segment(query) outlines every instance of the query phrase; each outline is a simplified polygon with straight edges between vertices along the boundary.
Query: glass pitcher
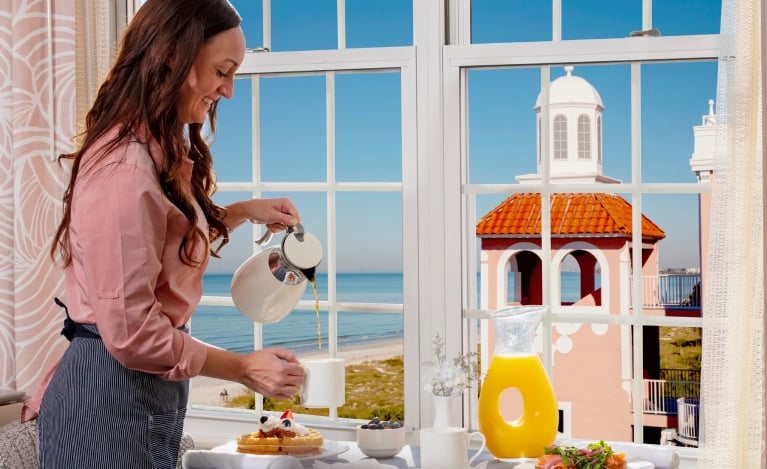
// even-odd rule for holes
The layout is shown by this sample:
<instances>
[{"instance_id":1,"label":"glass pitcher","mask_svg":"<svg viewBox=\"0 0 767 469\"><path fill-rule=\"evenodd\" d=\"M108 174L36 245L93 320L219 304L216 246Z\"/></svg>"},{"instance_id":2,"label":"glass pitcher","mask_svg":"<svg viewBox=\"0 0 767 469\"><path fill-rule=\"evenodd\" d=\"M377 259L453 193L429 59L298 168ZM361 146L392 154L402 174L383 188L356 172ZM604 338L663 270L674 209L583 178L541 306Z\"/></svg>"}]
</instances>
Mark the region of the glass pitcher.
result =
<instances>
[{"instance_id":1,"label":"glass pitcher","mask_svg":"<svg viewBox=\"0 0 767 469\"><path fill-rule=\"evenodd\" d=\"M544 448L552 444L556 438L558 423L558 405L551 382L534 347L534 335L548 306L518 306L497 311L491 315L495 334L494 353L481 387L478 405L478 418L479 428L486 438L488 450L498 459L535 458L544 454ZM504 418L501 407L501 394L508 389L516 389L522 397L522 411L519 417L509 422Z\"/></svg>"}]
</instances>

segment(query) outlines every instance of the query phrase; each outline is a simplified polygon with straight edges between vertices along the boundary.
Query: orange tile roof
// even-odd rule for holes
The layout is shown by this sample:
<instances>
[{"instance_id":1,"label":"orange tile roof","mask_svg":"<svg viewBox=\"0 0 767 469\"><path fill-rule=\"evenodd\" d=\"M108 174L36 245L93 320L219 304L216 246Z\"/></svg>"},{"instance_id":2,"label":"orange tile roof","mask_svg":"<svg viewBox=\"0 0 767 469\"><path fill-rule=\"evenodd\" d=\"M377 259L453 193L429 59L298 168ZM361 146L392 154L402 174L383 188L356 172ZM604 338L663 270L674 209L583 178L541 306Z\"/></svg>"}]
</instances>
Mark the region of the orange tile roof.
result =
<instances>
[{"instance_id":1,"label":"orange tile roof","mask_svg":"<svg viewBox=\"0 0 767 469\"><path fill-rule=\"evenodd\" d=\"M632 205L619 195L603 193L568 193L551 195L551 230L554 237L600 236L611 237L631 237ZM476 225L476 234L480 237L539 237L541 233L541 198L539 193L521 193L512 195L481 218ZM665 238L665 232L648 218L642 214L642 234L644 240L659 240Z\"/></svg>"}]
</instances>

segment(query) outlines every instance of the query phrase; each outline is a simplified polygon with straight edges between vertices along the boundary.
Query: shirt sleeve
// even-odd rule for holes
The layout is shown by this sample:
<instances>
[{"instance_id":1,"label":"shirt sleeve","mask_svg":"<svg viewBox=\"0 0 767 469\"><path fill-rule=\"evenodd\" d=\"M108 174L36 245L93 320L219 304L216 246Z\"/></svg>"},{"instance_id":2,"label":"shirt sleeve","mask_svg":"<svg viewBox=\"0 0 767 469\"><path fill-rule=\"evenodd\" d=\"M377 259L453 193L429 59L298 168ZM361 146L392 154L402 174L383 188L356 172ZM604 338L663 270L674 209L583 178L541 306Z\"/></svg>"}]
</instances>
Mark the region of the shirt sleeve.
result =
<instances>
[{"instance_id":1,"label":"shirt sleeve","mask_svg":"<svg viewBox=\"0 0 767 469\"><path fill-rule=\"evenodd\" d=\"M79 179L84 186L76 191L72 206L71 234L72 248L78 255L84 281L80 293L83 302L89 304L95 316L98 330L109 353L126 368L159 375L169 380L190 378L199 374L206 357L206 345L174 327L154 292L163 266L163 252L167 245L169 210L177 210L164 195L160 188L155 175L134 164L126 163L113 163L95 170L91 177ZM178 255L177 247L173 254Z\"/></svg>"}]
</instances>

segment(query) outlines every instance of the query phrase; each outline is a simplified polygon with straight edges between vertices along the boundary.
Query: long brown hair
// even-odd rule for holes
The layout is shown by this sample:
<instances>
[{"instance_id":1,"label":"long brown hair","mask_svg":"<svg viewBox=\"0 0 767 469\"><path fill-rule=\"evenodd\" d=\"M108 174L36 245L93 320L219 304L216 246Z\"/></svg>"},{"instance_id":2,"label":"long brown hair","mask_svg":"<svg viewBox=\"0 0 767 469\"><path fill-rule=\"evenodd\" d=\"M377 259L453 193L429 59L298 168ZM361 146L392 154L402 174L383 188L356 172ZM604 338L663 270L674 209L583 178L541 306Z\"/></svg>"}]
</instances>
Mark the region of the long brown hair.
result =
<instances>
[{"instance_id":1,"label":"long brown hair","mask_svg":"<svg viewBox=\"0 0 767 469\"><path fill-rule=\"evenodd\" d=\"M73 194L83 155L110 129L119 128L119 132L96 157L100 158L117 146L134 138L137 133L153 138L158 142L164 157L161 164L156 167L162 189L170 201L186 216L189 224L179 250L180 260L189 265L197 265L202 261L193 257L197 244L205 241L205 235L197 226L196 212L185 194L182 169L188 157L194 161L191 192L203 210L210 229L209 237L220 240L216 248L210 247L213 256L228 242L228 231L223 222L225 209L216 205L211 198L216 189L209 146L202 134L202 124L189 124L186 132L176 110L179 92L203 44L215 35L240 25L241 17L227 0L148 0L137 12L124 33L117 57L92 106L86 116L84 130L80 136L80 146L74 153L61 155L59 159L73 159L69 184L63 198L63 218L55 235L50 255L55 259L59 252L66 267L71 261L69 238ZM209 109L210 132L215 133L216 104Z\"/></svg>"}]
</instances>

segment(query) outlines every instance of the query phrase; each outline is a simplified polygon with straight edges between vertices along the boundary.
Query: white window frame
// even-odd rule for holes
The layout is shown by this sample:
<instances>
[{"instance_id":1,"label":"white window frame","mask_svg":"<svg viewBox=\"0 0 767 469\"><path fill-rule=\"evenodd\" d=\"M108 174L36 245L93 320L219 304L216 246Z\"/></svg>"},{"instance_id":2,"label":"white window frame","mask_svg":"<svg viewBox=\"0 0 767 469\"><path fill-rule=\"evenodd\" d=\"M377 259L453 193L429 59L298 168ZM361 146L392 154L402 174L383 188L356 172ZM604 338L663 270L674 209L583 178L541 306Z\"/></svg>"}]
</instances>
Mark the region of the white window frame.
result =
<instances>
[{"instance_id":1,"label":"white window frame","mask_svg":"<svg viewBox=\"0 0 767 469\"><path fill-rule=\"evenodd\" d=\"M477 266L474 242L476 196L480 194L508 194L521 190L516 184L468 184L467 179L467 141L463 121L466 115L466 73L470 67L542 66L543 109L547 109L549 64L636 63L631 67L633 108L638 109L639 62L686 60L716 60L719 52L719 35L568 41L561 41L561 0L553 0L553 41L516 44L471 44L471 1L453 0L413 0L413 23L414 47L345 50L344 0L339 0L338 51L249 54L241 72L266 74L301 73L313 70L333 73L348 70L399 69L402 75L403 133L403 264L405 339L405 401L408 423L416 427L432 419L429 396L421 390L421 364L431 358L430 341L437 332L445 338L446 353L451 356L473 348L479 338L474 328L466 328L464 318L483 318L487 311L467 307L476 303L476 278L469 266ZM189 411L185 426L203 448L207 441L226 440L252 429L251 412ZM663 193L696 194L706 190L697 184L631 183L610 185L612 191L631 194L634 226L640 223L642 194ZM701 320L635 316L607 319L612 324L701 326ZM639 110L632 111L632 181L637 181L641 168L639 141ZM641 305L641 251L634 250L634 311ZM542 174L549 175L548 159L550 139L541 139L537 149ZM263 190L286 189L248 183L219 187L223 190L245 190L257 195ZM465 421L476 427L476 399L469 399L464 410ZM270 46L269 0L264 0L264 46ZM328 438L354 440L353 432L341 425L336 432L329 428ZM643 0L643 29L651 29L651 0ZM544 298L551 298L550 265L544 262ZM594 191L593 185L557 185L556 191ZM548 322L573 319L571 312L565 318L556 305ZM232 306L231 300L203 297L203 303ZM602 156L601 119L597 119L598 162ZM641 412L635 399L635 432L641 432ZM542 253L550 258L551 249L550 236L543 236ZM129 18L142 1L125 0ZM641 363L641 339L635 341L635 367ZM547 195L554 188L545 182L533 188ZM631 388L636 396L641 392L641 378L634 378ZM541 116L544 135L550 133L548 116ZM634 230L633 244L640 245L639 230ZM548 197L542 197L544 214L548 211ZM605 318L584 317L580 319L598 322ZM545 352L544 363L550 366L550 352ZM307 184L304 190L318 190L318 186ZM544 217L544 230L548 230L548 217Z\"/></svg>"},{"instance_id":2,"label":"white window frame","mask_svg":"<svg viewBox=\"0 0 767 469\"><path fill-rule=\"evenodd\" d=\"M641 182L641 97L640 64L667 61L698 61L717 60L719 52L719 35L695 35L672 37L562 41L514 44L455 45L446 47L444 70L444 96L445 124L444 137L445 167L451 169L446 177L446 192L461 193L461 210L449 215L452 223L461 225L461 240L452 239L451 252L462 252L461 266L450 265L457 270L451 274L462 279L462 305L464 318L484 319L491 311L469 307L475 302L477 262L475 251L477 214L475 209L477 196L481 194L508 194L533 191L542 193L542 259L551 259L550 192L605 192L630 194L632 207L632 245L641 246L642 196L648 194L698 194L711 190L708 186L695 183L657 183ZM548 112L550 67L556 64L587 65L610 63L631 63L631 138L632 182L597 186L590 184L552 184L548 182L549 169L549 121ZM511 67L516 66L541 67L542 113L543 131L540 172L543 177L540 184L472 184L468 182L467 89L468 71L475 67ZM547 370L551 370L551 324L558 322L579 322L634 326L633 368L642 370L642 326L702 327L702 318L651 317L642 315L642 251L636 248L633 252L632 315L597 315L564 310L554 298L550 263L543 262L543 302L549 304L552 312L543 322L543 362ZM637 375L632 379L634 442L643 442L642 398L642 375ZM464 411L464 416L476 429L476 397ZM469 344L476 344L477 331L468 330ZM454 341L465 340L460 337L449 336Z\"/></svg>"},{"instance_id":3,"label":"white window frame","mask_svg":"<svg viewBox=\"0 0 767 469\"><path fill-rule=\"evenodd\" d=\"M328 299L324 304L329 312L329 353L334 356L337 346L336 313L340 309L365 307L370 310L371 306L346 303L340 308L335 296L335 254L336 224L335 201L337 193L353 191L378 192L401 192L402 198L403 230L418 225L418 204L416 110L415 48L411 47L271 53L248 52L237 74L248 77L252 80L253 112L258 112L259 78L273 76L323 75L326 81L327 109L328 174L325 182L297 182L273 183L260 181L258 158L260 145L258 119L253 119L253 171L248 182L218 182L218 192L248 192L256 198L265 192L283 191L298 192L324 192L327 197L327 243L324 256L328 270ZM401 99L402 183L339 182L334 179L334 169L335 115L335 75L343 73L398 71L400 75ZM407 242L407 233L403 233L403 301L402 307L404 327L405 381L419 380L418 358L418 294L416 289L418 274L418 252L414 242ZM257 399L256 412L210 408L189 408L186 430L210 439L230 439L250 430L261 409L261 400ZM311 423L314 427L339 432L340 439L349 439L352 427L359 422L337 418L334 408L329 418L301 416L300 420ZM201 305L234 306L231 297L202 296ZM416 390L405 388L405 409L417 409L419 396ZM262 348L261 324L254 323L255 349ZM301 301L296 308L314 310L314 301ZM406 426L415 427L419 425L416 412L411 420L406 414ZM260 238L260 227L253 225L253 240Z\"/></svg>"}]
</instances>

